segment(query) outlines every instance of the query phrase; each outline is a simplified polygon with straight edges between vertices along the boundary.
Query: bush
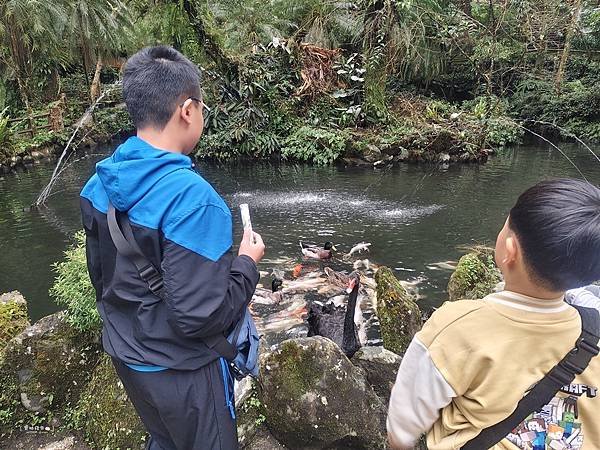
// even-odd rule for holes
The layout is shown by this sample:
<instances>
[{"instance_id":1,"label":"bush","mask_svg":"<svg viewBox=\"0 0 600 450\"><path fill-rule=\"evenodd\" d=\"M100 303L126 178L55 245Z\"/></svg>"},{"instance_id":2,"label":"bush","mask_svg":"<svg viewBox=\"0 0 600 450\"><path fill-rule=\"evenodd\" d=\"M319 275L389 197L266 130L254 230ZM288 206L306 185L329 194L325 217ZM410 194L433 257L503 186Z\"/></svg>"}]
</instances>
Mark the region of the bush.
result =
<instances>
[{"instance_id":1,"label":"bush","mask_svg":"<svg viewBox=\"0 0 600 450\"><path fill-rule=\"evenodd\" d=\"M329 165L345 153L348 136L345 132L340 131L334 132L323 129L306 126L302 126L292 133L285 141L282 147L281 152L284 157L304 161L308 161L320 165Z\"/></svg>"},{"instance_id":2,"label":"bush","mask_svg":"<svg viewBox=\"0 0 600 450\"><path fill-rule=\"evenodd\" d=\"M135 128L130 118L129 114L125 108L114 107L112 108L99 109L94 112L94 127L97 131L106 133L112 137L121 133L129 132Z\"/></svg>"},{"instance_id":3,"label":"bush","mask_svg":"<svg viewBox=\"0 0 600 450\"><path fill-rule=\"evenodd\" d=\"M586 84L580 81L573 81L564 83L560 96L555 93L553 85L548 81L525 79L520 82L515 93L511 98L511 103L516 114L523 119L534 122L539 121L555 124L560 135L565 138L570 138L573 134L583 139L588 139L596 142L600 142L600 113L600 87L598 83Z\"/></svg>"},{"instance_id":4,"label":"bush","mask_svg":"<svg viewBox=\"0 0 600 450\"><path fill-rule=\"evenodd\" d=\"M495 118L491 118L487 120L487 127L486 144L492 148L500 148L520 142L525 131L513 120L507 117L497 117Z\"/></svg>"},{"instance_id":5,"label":"bush","mask_svg":"<svg viewBox=\"0 0 600 450\"><path fill-rule=\"evenodd\" d=\"M95 292L88 274L86 259L85 234L82 230L75 234L75 243L65 251L65 260L54 264L53 268L57 276L53 285L50 290L50 294L59 306L66 307L67 321L76 329L83 332L99 329L102 323L96 307L96 299Z\"/></svg>"}]
</instances>

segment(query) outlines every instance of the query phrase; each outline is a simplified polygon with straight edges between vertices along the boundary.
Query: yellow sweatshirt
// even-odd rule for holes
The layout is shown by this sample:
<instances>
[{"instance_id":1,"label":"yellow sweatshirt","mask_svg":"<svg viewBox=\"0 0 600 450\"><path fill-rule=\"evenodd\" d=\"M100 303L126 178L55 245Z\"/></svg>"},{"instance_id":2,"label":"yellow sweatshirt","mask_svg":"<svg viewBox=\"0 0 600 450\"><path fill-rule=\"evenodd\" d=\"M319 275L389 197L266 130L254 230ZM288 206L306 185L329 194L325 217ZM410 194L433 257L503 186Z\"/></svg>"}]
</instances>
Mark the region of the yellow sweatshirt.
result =
<instances>
[{"instance_id":1,"label":"yellow sweatshirt","mask_svg":"<svg viewBox=\"0 0 600 450\"><path fill-rule=\"evenodd\" d=\"M578 312L560 298L552 300L541 300L506 291L478 300L467 300L443 304L415 337L403 359L391 397L388 416L388 430L397 442L408 447L413 444L420 434L426 431L429 450L458 449L486 428L504 419L512 413L523 396L534 385L572 349L581 332L581 321ZM580 376L541 411L532 415L493 450L566 450L570 449L587 450L600 449L600 399L597 389L600 384L600 357L596 357Z\"/></svg>"}]
</instances>

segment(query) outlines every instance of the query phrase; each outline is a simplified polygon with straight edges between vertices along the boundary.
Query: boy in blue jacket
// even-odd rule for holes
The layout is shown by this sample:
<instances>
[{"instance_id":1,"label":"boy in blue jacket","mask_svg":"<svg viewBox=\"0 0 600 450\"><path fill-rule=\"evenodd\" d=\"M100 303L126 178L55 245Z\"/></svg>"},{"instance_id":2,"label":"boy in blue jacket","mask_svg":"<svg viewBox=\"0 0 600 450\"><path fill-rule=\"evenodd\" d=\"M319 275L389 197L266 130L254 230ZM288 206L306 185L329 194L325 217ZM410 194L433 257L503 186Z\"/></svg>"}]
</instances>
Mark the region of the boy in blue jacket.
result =
<instances>
[{"instance_id":1,"label":"boy in blue jacket","mask_svg":"<svg viewBox=\"0 0 600 450\"><path fill-rule=\"evenodd\" d=\"M232 215L226 204L211 186L196 172L188 155L195 147L203 131L203 102L201 96L199 71L187 58L168 46L144 48L126 62L123 78L123 95L137 134L118 147L112 155L97 164L96 171L81 192L81 210L86 237L88 271L96 293L97 306L103 321L102 341L105 351L111 356L118 375L150 435L147 448L153 450L238 449L236 425L225 402L225 388L218 353L204 344L203 338L226 333L239 318L250 301L259 278L256 264L263 256L265 247L258 233L245 232L236 258L232 254ZM136 242L149 260L160 269L164 281L163 300L153 294L131 260L117 252L109 234L106 215L110 201L118 211L127 212Z\"/></svg>"}]
</instances>

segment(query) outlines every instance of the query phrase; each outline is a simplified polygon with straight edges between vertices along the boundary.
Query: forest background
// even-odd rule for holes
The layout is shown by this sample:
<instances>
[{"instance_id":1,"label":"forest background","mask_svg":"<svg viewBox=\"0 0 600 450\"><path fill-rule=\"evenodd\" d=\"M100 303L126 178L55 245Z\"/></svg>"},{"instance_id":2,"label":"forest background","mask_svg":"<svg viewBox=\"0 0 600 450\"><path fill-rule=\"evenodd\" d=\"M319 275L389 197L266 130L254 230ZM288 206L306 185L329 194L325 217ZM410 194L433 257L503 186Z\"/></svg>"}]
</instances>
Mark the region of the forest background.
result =
<instances>
[{"instance_id":1,"label":"forest background","mask_svg":"<svg viewBox=\"0 0 600 450\"><path fill-rule=\"evenodd\" d=\"M62 0L3 0L0 6L0 154L9 159L44 145L63 145L81 114L119 79L119 71L128 55L147 45L169 44L181 51L202 69L205 102L212 108L206 119L206 133L197 150L199 156L222 158L243 156L300 160L323 164L354 157L372 162L380 158L471 161L485 159L489 153L520 141L527 129L548 137L600 141L598 106L600 102L600 9L597 2L578 0L362 0L358 1L274 0ZM124 109L99 110L94 114L94 122L112 135L133 129ZM64 131L44 127L44 119L57 104L64 108ZM106 97L120 95L117 89Z\"/></svg>"}]
</instances>

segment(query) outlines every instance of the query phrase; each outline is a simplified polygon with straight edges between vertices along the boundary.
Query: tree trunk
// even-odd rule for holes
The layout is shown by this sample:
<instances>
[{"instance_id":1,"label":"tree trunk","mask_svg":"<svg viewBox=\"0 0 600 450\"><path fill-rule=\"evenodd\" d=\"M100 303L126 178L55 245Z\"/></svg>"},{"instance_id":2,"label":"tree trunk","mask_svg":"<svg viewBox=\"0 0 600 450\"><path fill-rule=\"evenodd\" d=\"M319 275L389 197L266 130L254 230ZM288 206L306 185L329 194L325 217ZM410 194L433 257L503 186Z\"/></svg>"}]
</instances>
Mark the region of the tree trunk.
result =
<instances>
[{"instance_id":1,"label":"tree trunk","mask_svg":"<svg viewBox=\"0 0 600 450\"><path fill-rule=\"evenodd\" d=\"M364 89L363 110L368 122L375 122L386 119L388 112L386 101L387 69L386 39L387 41L386 22L387 19L384 14L385 0L378 0L368 7L365 17L365 35L363 41L363 53L362 51L363 64L366 70L364 77Z\"/></svg>"},{"instance_id":2,"label":"tree trunk","mask_svg":"<svg viewBox=\"0 0 600 450\"><path fill-rule=\"evenodd\" d=\"M580 16L582 7L582 0L574 0L573 7L572 17L566 34L564 46L561 56L555 79L555 90L557 94L560 94L561 89L564 78L564 75L570 52L571 44L578 26Z\"/></svg>"},{"instance_id":3,"label":"tree trunk","mask_svg":"<svg viewBox=\"0 0 600 450\"><path fill-rule=\"evenodd\" d=\"M90 96L92 104L100 97L101 93L101 88L100 77L102 66L102 57L98 56L96 64L95 73L93 79L90 90Z\"/></svg>"},{"instance_id":4,"label":"tree trunk","mask_svg":"<svg viewBox=\"0 0 600 450\"><path fill-rule=\"evenodd\" d=\"M29 59L29 52L23 45L23 41L19 39L17 32L12 26L7 31L10 37L11 49L11 60L21 99L27 111L31 110L30 103L30 94L27 82L29 75L27 68L27 62Z\"/></svg>"},{"instance_id":5,"label":"tree trunk","mask_svg":"<svg viewBox=\"0 0 600 450\"><path fill-rule=\"evenodd\" d=\"M208 33L193 1L187 0L183 0L182 5L195 32L197 38L209 58L215 63L217 67L226 78L233 81L238 79L238 66L225 52L218 44L213 36Z\"/></svg>"}]
</instances>

